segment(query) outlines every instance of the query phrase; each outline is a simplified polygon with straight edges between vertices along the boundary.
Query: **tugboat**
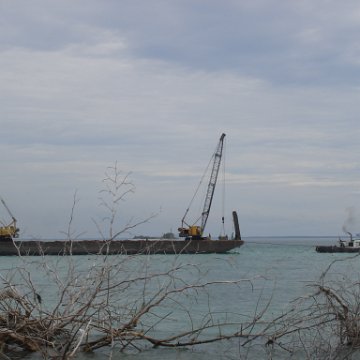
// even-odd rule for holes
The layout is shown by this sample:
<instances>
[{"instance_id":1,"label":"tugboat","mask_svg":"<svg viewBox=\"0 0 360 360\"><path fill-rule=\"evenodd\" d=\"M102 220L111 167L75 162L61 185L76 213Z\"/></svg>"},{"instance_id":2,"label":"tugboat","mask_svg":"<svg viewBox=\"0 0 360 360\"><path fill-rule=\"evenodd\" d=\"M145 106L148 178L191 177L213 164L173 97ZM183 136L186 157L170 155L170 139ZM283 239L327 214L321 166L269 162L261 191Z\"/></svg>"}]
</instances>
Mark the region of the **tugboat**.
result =
<instances>
[{"instance_id":1,"label":"tugboat","mask_svg":"<svg viewBox=\"0 0 360 360\"><path fill-rule=\"evenodd\" d=\"M352 234L353 233L348 232L346 233L350 236L348 240L344 240L340 238L339 237L339 241L338 245L323 246L323 245L316 246L316 251L320 253L359 253L360 251L360 238L358 237L354 238Z\"/></svg>"}]
</instances>

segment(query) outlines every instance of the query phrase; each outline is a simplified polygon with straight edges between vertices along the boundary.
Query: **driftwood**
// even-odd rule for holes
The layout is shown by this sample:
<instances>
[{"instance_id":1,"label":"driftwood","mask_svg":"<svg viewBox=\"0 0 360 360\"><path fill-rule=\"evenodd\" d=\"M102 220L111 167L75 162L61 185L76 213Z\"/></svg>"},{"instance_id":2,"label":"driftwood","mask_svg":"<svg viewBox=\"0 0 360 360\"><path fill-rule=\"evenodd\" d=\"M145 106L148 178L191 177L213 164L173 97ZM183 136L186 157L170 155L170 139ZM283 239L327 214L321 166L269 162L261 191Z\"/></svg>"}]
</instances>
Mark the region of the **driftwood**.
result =
<instances>
[{"instance_id":1,"label":"driftwood","mask_svg":"<svg viewBox=\"0 0 360 360\"><path fill-rule=\"evenodd\" d=\"M202 281L204 277L200 267L193 264L178 263L179 258L175 258L170 268L164 271L154 271L143 256L130 256L116 257L110 256L94 257L81 266L76 258L70 257L42 257L35 263L26 263L27 258L21 258L23 265L1 274L3 287L0 293L0 358L10 358L14 351L38 352L45 358L72 359L78 352L93 352L105 347L119 351L140 351L149 347L188 347L236 338L242 348L262 344L269 354L280 350L292 356L301 350L301 358L318 358L335 359L356 352L360 344L360 282L341 277L341 283L326 278L330 268L326 270L318 283L311 284L312 293L293 301L287 310L273 317L269 316L269 307L271 300L255 303L252 317L246 319L238 314L212 313L211 304L200 321L186 305L192 297L195 301L203 296L211 302L211 288L224 286L224 292L234 289L252 292L254 279L241 279L237 281ZM189 320L189 326L159 337L154 329L172 317L174 306L180 309ZM37 268L41 274L40 283L49 282L46 291L38 291L39 283L34 280L29 268Z\"/></svg>"},{"instance_id":2,"label":"driftwood","mask_svg":"<svg viewBox=\"0 0 360 360\"><path fill-rule=\"evenodd\" d=\"M232 338L248 338L252 336L253 323L259 320L255 318L234 330L234 316L229 320L219 321L219 314L212 314L210 308L202 321L196 322L185 304L189 296L195 298L215 286L238 287L243 283L251 291L251 281L246 279L231 282L226 280L202 282L200 269L192 264L179 264L175 262L171 268L163 272L151 273L142 256L130 256L119 258L111 256L95 257L90 266L78 269L75 257L70 256L55 258L42 257L39 263L26 264L27 258L22 258L24 266L10 271L5 277L2 273L2 282L6 285L0 293L0 349L5 356L12 351L40 352L44 357L58 357L69 359L75 356L79 351L92 352L104 347L116 347L119 351L132 350L139 350L149 347L183 347L209 343ZM167 337L158 338L149 332L173 314L168 304L176 304L190 320L189 327L179 329L176 334L172 333ZM51 296L40 295L31 273L27 271L31 266L41 268L43 275L40 281L48 281ZM190 272L195 280L189 284L181 279L184 272ZM217 329L217 333L209 333L209 329Z\"/></svg>"}]
</instances>

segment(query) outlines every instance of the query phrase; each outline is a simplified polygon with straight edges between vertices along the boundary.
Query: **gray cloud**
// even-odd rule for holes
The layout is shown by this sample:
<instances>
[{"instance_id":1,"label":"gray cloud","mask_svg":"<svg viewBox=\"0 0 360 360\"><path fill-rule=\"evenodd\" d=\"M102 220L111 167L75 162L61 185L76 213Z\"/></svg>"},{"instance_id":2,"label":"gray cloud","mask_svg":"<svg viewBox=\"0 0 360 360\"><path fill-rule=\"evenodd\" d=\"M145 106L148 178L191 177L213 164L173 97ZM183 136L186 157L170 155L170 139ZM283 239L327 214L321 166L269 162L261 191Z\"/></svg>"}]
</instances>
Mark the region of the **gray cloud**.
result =
<instances>
[{"instance_id":1,"label":"gray cloud","mask_svg":"<svg viewBox=\"0 0 360 360\"><path fill-rule=\"evenodd\" d=\"M331 234L341 231L345 208L354 205L358 196L359 148L358 101L359 44L356 36L360 20L359 5L351 1L345 5L334 1L310 2L257 1L245 3L236 1L196 3L188 1L171 2L161 1L151 2L118 1L98 2L60 2L53 6L41 0L32 2L14 2L2 5L2 30L0 34L0 95L2 135L1 146L3 175L0 180L0 191L16 212L25 235L57 236L65 227L75 188L80 196L78 226L92 235L96 232L91 217L100 213L98 206L98 193L105 168L117 160L124 171L132 171L137 190L133 198L126 201L126 216L146 216L162 207L158 218L138 231L157 235L177 227L221 133L227 133L226 176L229 182L227 201L230 209L238 209L244 233L249 235L290 234ZM220 209L214 206L214 218L220 218ZM216 227L209 221L210 233L217 233Z\"/></svg>"},{"instance_id":2,"label":"gray cloud","mask_svg":"<svg viewBox=\"0 0 360 360\"><path fill-rule=\"evenodd\" d=\"M360 5L355 1L348 1L345 5L334 1L312 2L314 1L288 2L274 0L269 2L255 1L250 3L234 1L197 3L192 1L157 1L153 2L115 1L101 2L91 1L71 3L64 2L55 4L51 9L44 1L34 1L31 5L26 2L4 5L3 16L7 30L1 34L3 46L10 47L14 45L46 51L59 49L72 44L90 45L101 38L103 32L109 32L116 36L126 39L129 52L135 57L165 61L195 69L203 69L209 71L231 70L241 75L260 77L275 83L335 84L355 82L359 74L359 42L356 35L360 26Z\"/></svg>"}]
</instances>

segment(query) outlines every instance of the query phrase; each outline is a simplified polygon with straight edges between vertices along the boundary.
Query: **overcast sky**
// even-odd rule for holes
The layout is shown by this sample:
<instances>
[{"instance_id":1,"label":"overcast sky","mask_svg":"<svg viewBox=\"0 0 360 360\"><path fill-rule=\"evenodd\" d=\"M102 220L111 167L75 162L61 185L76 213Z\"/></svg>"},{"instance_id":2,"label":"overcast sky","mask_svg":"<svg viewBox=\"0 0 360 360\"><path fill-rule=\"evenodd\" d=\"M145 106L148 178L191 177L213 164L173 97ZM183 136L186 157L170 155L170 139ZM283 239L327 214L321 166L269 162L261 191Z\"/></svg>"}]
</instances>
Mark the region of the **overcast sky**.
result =
<instances>
[{"instance_id":1,"label":"overcast sky","mask_svg":"<svg viewBox=\"0 0 360 360\"><path fill-rule=\"evenodd\" d=\"M248 0L198 1L176 0L50 1L44 0L12 1L0 0L0 44L1 164L0 193L16 216L23 237L60 238L67 229L75 194L77 199L72 226L73 233L88 237L98 236L106 211L99 203L106 170L117 162L118 168L130 177L137 189L120 204L118 229L131 220L137 222L157 213L151 221L136 228L129 235L160 235L177 229L221 134L226 133L225 180L225 220L231 234L231 211L237 210L243 236L272 235L341 235L344 223L351 232L360 232L360 214L356 211L360 193L359 169L360 139L360 2L353 0L343 2L332 0ZM206 232L217 235L221 231L222 186L218 185ZM8 221L6 210L0 208L0 219Z\"/></svg>"}]
</instances>

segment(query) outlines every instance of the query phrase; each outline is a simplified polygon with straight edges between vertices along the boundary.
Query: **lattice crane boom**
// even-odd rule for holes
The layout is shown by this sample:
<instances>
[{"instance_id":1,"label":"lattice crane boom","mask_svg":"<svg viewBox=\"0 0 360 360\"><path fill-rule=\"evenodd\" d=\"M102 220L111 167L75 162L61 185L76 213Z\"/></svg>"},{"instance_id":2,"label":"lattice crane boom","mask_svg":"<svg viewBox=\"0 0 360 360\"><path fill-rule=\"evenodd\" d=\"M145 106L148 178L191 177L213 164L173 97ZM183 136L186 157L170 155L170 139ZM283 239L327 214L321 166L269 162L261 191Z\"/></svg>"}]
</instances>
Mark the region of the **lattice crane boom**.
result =
<instances>
[{"instance_id":1,"label":"lattice crane boom","mask_svg":"<svg viewBox=\"0 0 360 360\"><path fill-rule=\"evenodd\" d=\"M213 165L209 182L206 195L202 213L201 230L201 235L203 234L207 221L209 215L214 194L216 184L220 167L223 149L223 145L225 136L225 132L221 136L215 152L213 156L214 156Z\"/></svg>"}]
</instances>

